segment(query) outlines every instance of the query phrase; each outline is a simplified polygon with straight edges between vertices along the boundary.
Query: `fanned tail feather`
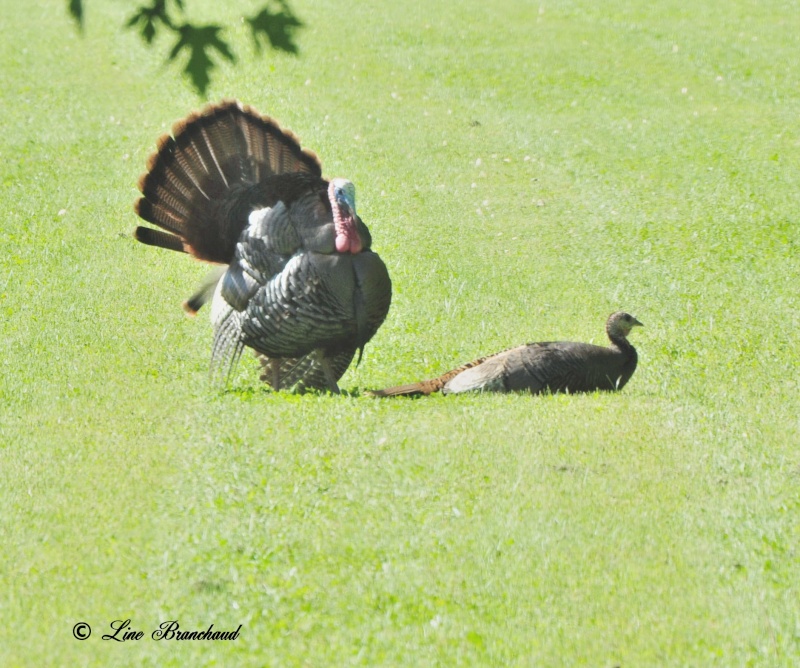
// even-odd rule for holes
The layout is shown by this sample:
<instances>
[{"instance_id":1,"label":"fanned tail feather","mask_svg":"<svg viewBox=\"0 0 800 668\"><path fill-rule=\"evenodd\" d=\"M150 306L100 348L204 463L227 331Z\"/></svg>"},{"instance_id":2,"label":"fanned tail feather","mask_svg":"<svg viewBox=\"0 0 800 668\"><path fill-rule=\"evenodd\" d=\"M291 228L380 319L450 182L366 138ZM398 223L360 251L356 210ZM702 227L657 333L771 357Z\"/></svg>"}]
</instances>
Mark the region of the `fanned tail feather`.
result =
<instances>
[{"instance_id":1,"label":"fanned tail feather","mask_svg":"<svg viewBox=\"0 0 800 668\"><path fill-rule=\"evenodd\" d=\"M186 252L181 238L171 233L146 227L139 226L135 229L134 236L141 243L171 250L178 252Z\"/></svg>"},{"instance_id":2,"label":"fanned tail feather","mask_svg":"<svg viewBox=\"0 0 800 668\"><path fill-rule=\"evenodd\" d=\"M315 154L302 148L296 136L269 117L260 115L251 107L227 100L191 114L173 126L171 135L164 135L158 140L157 151L148 160L148 171L139 178L139 189L143 196L135 204L136 213L144 220L179 238L182 243L150 243L170 250L186 250L199 259L226 264L231 260L244 221L225 215L232 196L272 175L301 172L321 176L321 166ZM149 233L137 231L136 238L145 243L154 240L167 241L155 230Z\"/></svg>"}]
</instances>

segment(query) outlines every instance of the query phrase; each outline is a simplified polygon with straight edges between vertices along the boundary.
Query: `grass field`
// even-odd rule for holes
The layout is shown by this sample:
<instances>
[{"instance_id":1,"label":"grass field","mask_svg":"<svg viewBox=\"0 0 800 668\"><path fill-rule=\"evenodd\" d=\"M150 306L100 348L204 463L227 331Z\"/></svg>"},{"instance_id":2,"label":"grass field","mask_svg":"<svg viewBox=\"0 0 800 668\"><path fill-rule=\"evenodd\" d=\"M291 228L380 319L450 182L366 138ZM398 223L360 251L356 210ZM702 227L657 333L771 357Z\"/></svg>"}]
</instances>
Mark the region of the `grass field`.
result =
<instances>
[{"instance_id":1,"label":"grass field","mask_svg":"<svg viewBox=\"0 0 800 668\"><path fill-rule=\"evenodd\" d=\"M206 381L212 331L206 315L188 320L179 307L207 270L201 265L133 242L135 183L159 134L201 102L162 59L170 45L147 51L122 25L132 9L123 2L88 2L85 36L75 33L62 2L9 3L0 14L0 210L0 664L4 666L285 665L795 666L800 660L800 470L798 185L800 180L800 8L796 2L553 2L452 0L448 3L292 1L306 27L299 33L300 57L252 55L237 10L193 0L186 5L193 18L235 24L239 63L218 68L209 98L237 97L280 119L321 156L326 176L346 176L357 184L359 209L394 280L394 306L359 366L341 379L346 396L272 394L259 385L255 360L245 358L226 392ZM476 356L532 340L604 341L603 322L617 308L635 314L647 327L634 332L640 367L623 392L612 396L467 396L378 401L363 390L429 377ZM182 630L242 628L236 641L153 641L149 635L165 620L179 620ZM142 641L102 641L112 621L129 619ZM78 621L94 628L88 641L72 638Z\"/></svg>"}]
</instances>

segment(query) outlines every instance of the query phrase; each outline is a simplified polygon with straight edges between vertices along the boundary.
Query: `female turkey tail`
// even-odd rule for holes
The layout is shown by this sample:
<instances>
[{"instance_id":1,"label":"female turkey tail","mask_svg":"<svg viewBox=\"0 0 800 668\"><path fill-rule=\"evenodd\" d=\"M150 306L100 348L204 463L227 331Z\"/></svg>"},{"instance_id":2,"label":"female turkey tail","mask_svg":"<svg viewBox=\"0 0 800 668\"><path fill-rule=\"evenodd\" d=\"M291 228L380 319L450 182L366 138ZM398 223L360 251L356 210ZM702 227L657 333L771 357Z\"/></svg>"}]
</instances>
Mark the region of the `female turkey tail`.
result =
<instances>
[{"instance_id":1,"label":"female turkey tail","mask_svg":"<svg viewBox=\"0 0 800 668\"><path fill-rule=\"evenodd\" d=\"M370 396L377 397L406 396L417 396L422 395L426 396L441 391L450 380L467 370L480 365L494 355L485 356L464 364L436 378L409 384L392 387L381 390L372 390L367 392Z\"/></svg>"},{"instance_id":2,"label":"female turkey tail","mask_svg":"<svg viewBox=\"0 0 800 668\"><path fill-rule=\"evenodd\" d=\"M381 390L371 390L366 393L369 395L375 397L412 396L429 395L442 389L444 383L439 384L439 379L430 380L392 387Z\"/></svg>"},{"instance_id":3,"label":"female turkey tail","mask_svg":"<svg viewBox=\"0 0 800 668\"><path fill-rule=\"evenodd\" d=\"M157 143L158 149L149 159L146 173L141 176L138 185L143 196L135 203L135 211L142 219L162 229L138 227L134 236L143 243L173 250L187 252L201 260L226 264L233 259L237 240L247 220L246 190L272 176L290 173L305 173L321 177L321 166L315 154L302 148L296 136L280 127L275 120L233 100L205 107L172 126L172 135L164 134Z\"/></svg>"}]
</instances>

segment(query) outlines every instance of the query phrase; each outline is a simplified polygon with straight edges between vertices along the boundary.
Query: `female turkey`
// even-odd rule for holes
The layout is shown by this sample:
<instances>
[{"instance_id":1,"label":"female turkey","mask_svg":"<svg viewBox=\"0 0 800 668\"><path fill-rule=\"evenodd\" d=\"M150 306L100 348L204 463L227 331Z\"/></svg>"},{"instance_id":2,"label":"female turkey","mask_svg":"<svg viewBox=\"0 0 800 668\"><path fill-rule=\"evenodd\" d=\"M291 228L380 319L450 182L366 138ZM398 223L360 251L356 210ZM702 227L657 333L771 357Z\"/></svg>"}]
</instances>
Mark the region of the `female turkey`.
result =
<instances>
[{"instance_id":1,"label":"female turkey","mask_svg":"<svg viewBox=\"0 0 800 668\"><path fill-rule=\"evenodd\" d=\"M573 393L601 390L612 391L622 389L634 373L637 365L637 352L626 338L633 327L643 325L635 317L623 312L617 312L608 317L606 331L611 342L610 347L574 342L546 342L523 345L465 364L434 379L371 392L374 396L425 395L440 391L444 394L453 394L475 390L496 392L529 391L533 394L548 392L556 393L560 392Z\"/></svg>"},{"instance_id":2,"label":"female turkey","mask_svg":"<svg viewBox=\"0 0 800 668\"><path fill-rule=\"evenodd\" d=\"M134 208L141 218L162 228L136 227L135 236L142 243L188 253L198 259L223 265L183 307L193 314L211 297L213 326L212 373L229 374L245 346L253 349L263 363L262 379L276 389L321 389L338 392L338 380L385 320L391 301L391 283L385 264L371 249L371 234L356 213L354 184L344 179L323 180L317 155L301 147L296 137L272 119L234 101L222 101L173 125L172 136L164 135L138 184L143 195Z\"/></svg>"}]
</instances>

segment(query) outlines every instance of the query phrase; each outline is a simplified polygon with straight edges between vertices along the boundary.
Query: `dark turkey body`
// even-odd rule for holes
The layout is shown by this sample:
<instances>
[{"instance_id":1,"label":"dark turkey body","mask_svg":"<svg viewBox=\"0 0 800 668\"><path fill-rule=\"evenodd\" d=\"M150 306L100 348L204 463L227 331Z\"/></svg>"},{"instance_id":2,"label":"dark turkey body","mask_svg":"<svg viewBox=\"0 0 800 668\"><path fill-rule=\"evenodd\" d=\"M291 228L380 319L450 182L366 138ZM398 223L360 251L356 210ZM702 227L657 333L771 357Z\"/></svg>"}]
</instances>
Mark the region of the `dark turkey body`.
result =
<instances>
[{"instance_id":1,"label":"dark turkey body","mask_svg":"<svg viewBox=\"0 0 800 668\"><path fill-rule=\"evenodd\" d=\"M276 389L320 388L338 392L337 382L357 352L369 341L385 318L391 301L391 284L385 265L371 249L371 235L356 213L354 185L345 179L324 180L318 157L301 146L295 135L250 107L229 99L188 116L172 126L172 136L162 135L138 186L143 196L134 204L138 216L160 228L136 227L135 238L146 244L190 254L198 259L227 266L227 271L214 273L184 305L193 314L213 295L212 316L215 330L211 371L229 372L245 346L254 349L264 366L263 378Z\"/></svg>"},{"instance_id":2,"label":"dark turkey body","mask_svg":"<svg viewBox=\"0 0 800 668\"><path fill-rule=\"evenodd\" d=\"M534 343L513 348L490 357L481 363L454 376L443 385L444 394L478 390L501 392L528 391L534 394L545 392L557 393L562 392L576 393L600 390L612 391L622 389L634 373L638 359L635 349L624 339L608 347L576 342L552 342Z\"/></svg>"},{"instance_id":3,"label":"dark turkey body","mask_svg":"<svg viewBox=\"0 0 800 668\"><path fill-rule=\"evenodd\" d=\"M387 289L391 284L385 266L378 256L370 250L354 255L307 252L295 254L282 270L258 290L245 308L241 327L244 344L269 357L297 357L321 348L328 356L347 350L352 353L370 340L385 317L389 304L389 299L373 299L376 285ZM386 291L378 291L379 298Z\"/></svg>"},{"instance_id":4,"label":"dark turkey body","mask_svg":"<svg viewBox=\"0 0 800 668\"><path fill-rule=\"evenodd\" d=\"M314 387L332 389L358 351L371 339L387 315L391 300L391 283L386 267L378 255L370 250L371 238L368 230L358 218L356 227L366 249L356 254L335 252L335 230L325 181L306 175L292 175L292 179L283 177L280 184L267 182L249 189L229 206L227 214L247 221L235 247L234 257L218 288L213 317L217 330L212 364L223 365L235 361L237 350L234 341L259 353L266 370L263 378L278 388L288 388L303 380L303 389ZM316 356L313 360L303 360L310 355Z\"/></svg>"}]
</instances>

